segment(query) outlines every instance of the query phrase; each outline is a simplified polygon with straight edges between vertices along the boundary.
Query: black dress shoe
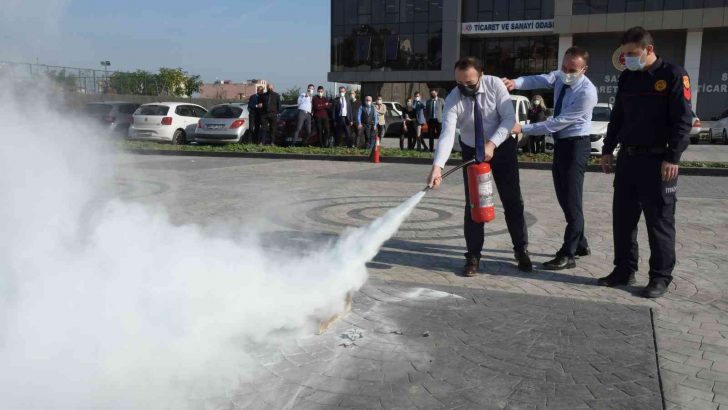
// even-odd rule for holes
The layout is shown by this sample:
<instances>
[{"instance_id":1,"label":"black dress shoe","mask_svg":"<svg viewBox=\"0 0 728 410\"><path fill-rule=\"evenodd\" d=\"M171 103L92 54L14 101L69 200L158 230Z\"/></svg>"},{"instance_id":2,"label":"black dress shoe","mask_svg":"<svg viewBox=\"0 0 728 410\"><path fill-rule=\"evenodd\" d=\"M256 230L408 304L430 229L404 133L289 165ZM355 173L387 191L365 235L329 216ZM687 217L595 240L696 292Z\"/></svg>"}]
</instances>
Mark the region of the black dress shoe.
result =
<instances>
[{"instance_id":1,"label":"black dress shoe","mask_svg":"<svg viewBox=\"0 0 728 410\"><path fill-rule=\"evenodd\" d=\"M466 257L466 263L463 269L463 276L470 277L477 276L478 272L479 264L479 258L473 257Z\"/></svg>"},{"instance_id":2,"label":"black dress shoe","mask_svg":"<svg viewBox=\"0 0 728 410\"><path fill-rule=\"evenodd\" d=\"M599 278L597 282L599 286L614 287L619 286L623 286L632 285L636 282L635 277L635 273L631 273L626 275L620 272L614 271L605 277Z\"/></svg>"},{"instance_id":3,"label":"black dress shoe","mask_svg":"<svg viewBox=\"0 0 728 410\"><path fill-rule=\"evenodd\" d=\"M575 256L579 257L583 257L591 255L591 251L589 247L580 247L576 249Z\"/></svg>"},{"instance_id":4,"label":"black dress shoe","mask_svg":"<svg viewBox=\"0 0 728 410\"><path fill-rule=\"evenodd\" d=\"M559 270L575 268L576 264L574 258L566 256L561 255L557 255L554 259L543 264L543 268L547 270Z\"/></svg>"},{"instance_id":5,"label":"black dress shoe","mask_svg":"<svg viewBox=\"0 0 728 410\"><path fill-rule=\"evenodd\" d=\"M667 291L668 284L665 280L651 279L648 284L642 292L642 296L646 298L658 298L664 295Z\"/></svg>"},{"instance_id":6,"label":"black dress shoe","mask_svg":"<svg viewBox=\"0 0 728 410\"><path fill-rule=\"evenodd\" d=\"M518 269L523 272L533 272L533 265L528 250L524 250L522 251L515 251L515 258L518 262Z\"/></svg>"}]
</instances>

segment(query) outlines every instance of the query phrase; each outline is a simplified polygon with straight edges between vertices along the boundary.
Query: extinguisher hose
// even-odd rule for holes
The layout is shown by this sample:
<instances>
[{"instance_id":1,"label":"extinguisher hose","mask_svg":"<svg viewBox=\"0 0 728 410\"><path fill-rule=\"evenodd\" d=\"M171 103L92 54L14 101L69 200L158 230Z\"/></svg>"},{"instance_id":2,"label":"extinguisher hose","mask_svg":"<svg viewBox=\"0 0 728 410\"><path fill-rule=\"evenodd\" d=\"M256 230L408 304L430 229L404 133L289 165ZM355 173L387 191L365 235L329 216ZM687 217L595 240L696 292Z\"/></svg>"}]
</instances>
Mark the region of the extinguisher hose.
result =
<instances>
[{"instance_id":1,"label":"extinguisher hose","mask_svg":"<svg viewBox=\"0 0 728 410\"><path fill-rule=\"evenodd\" d=\"M442 175L441 177L443 180L448 176L458 170L462 168L471 164L472 164L476 162L475 158L465 162L451 169ZM432 189L428 186L423 189L424 192L430 191L428 190Z\"/></svg>"}]
</instances>

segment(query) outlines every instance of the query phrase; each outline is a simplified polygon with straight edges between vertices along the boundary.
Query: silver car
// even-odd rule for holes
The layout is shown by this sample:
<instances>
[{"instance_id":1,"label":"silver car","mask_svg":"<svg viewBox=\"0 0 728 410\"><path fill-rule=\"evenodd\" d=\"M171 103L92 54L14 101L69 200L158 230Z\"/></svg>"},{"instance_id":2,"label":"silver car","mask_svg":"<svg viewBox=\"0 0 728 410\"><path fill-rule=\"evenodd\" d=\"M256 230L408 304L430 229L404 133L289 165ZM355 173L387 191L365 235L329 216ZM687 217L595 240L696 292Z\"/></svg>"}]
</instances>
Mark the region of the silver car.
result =
<instances>
[{"instance_id":1,"label":"silver car","mask_svg":"<svg viewBox=\"0 0 728 410\"><path fill-rule=\"evenodd\" d=\"M130 126L132 122L132 115L139 106L139 104L119 101L112 101L110 102L95 102L86 104L81 111L82 116L88 118L94 122L99 123L111 133L122 137L126 137Z\"/></svg>"},{"instance_id":2,"label":"silver car","mask_svg":"<svg viewBox=\"0 0 728 410\"><path fill-rule=\"evenodd\" d=\"M244 143L249 136L249 117L247 104L241 103L229 103L215 106L211 108L205 116L198 121L197 127L195 133L195 141L199 143Z\"/></svg>"}]
</instances>

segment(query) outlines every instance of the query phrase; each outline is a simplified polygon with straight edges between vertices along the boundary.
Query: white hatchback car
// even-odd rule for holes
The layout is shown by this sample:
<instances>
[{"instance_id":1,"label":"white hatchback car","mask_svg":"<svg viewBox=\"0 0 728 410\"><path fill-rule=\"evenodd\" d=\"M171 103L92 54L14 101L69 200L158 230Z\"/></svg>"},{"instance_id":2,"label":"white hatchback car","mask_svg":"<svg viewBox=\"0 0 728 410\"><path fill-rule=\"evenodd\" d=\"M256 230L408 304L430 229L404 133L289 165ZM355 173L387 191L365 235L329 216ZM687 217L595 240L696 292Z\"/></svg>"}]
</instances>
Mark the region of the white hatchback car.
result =
<instances>
[{"instance_id":1,"label":"white hatchback car","mask_svg":"<svg viewBox=\"0 0 728 410\"><path fill-rule=\"evenodd\" d=\"M194 135L199 119L207 113L206 109L198 105L178 102L145 103L134 112L131 126L129 128L128 138L132 139L171 142L175 144L184 144L194 141Z\"/></svg>"},{"instance_id":2,"label":"white hatchback car","mask_svg":"<svg viewBox=\"0 0 728 410\"><path fill-rule=\"evenodd\" d=\"M591 155L601 156L605 138L612 110L612 104L606 103L599 103L593 108L592 120L592 124L590 132L591 149L590 151ZM546 144L545 151L548 153L553 153L554 147L554 141L551 134L547 134L545 140Z\"/></svg>"}]
</instances>

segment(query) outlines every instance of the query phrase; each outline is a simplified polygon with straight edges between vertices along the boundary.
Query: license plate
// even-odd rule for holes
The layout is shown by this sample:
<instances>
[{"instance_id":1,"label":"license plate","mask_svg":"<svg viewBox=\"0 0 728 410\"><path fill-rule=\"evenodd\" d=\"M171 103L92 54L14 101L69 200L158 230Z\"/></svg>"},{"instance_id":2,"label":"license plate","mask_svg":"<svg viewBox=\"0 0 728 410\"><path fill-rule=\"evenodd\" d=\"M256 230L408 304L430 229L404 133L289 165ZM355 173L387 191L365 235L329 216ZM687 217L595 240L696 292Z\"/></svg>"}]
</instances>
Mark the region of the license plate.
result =
<instances>
[{"instance_id":1,"label":"license plate","mask_svg":"<svg viewBox=\"0 0 728 410\"><path fill-rule=\"evenodd\" d=\"M212 130L223 129L224 127L224 125L220 124L210 124L209 126L208 124L208 129L214 129Z\"/></svg>"}]
</instances>

